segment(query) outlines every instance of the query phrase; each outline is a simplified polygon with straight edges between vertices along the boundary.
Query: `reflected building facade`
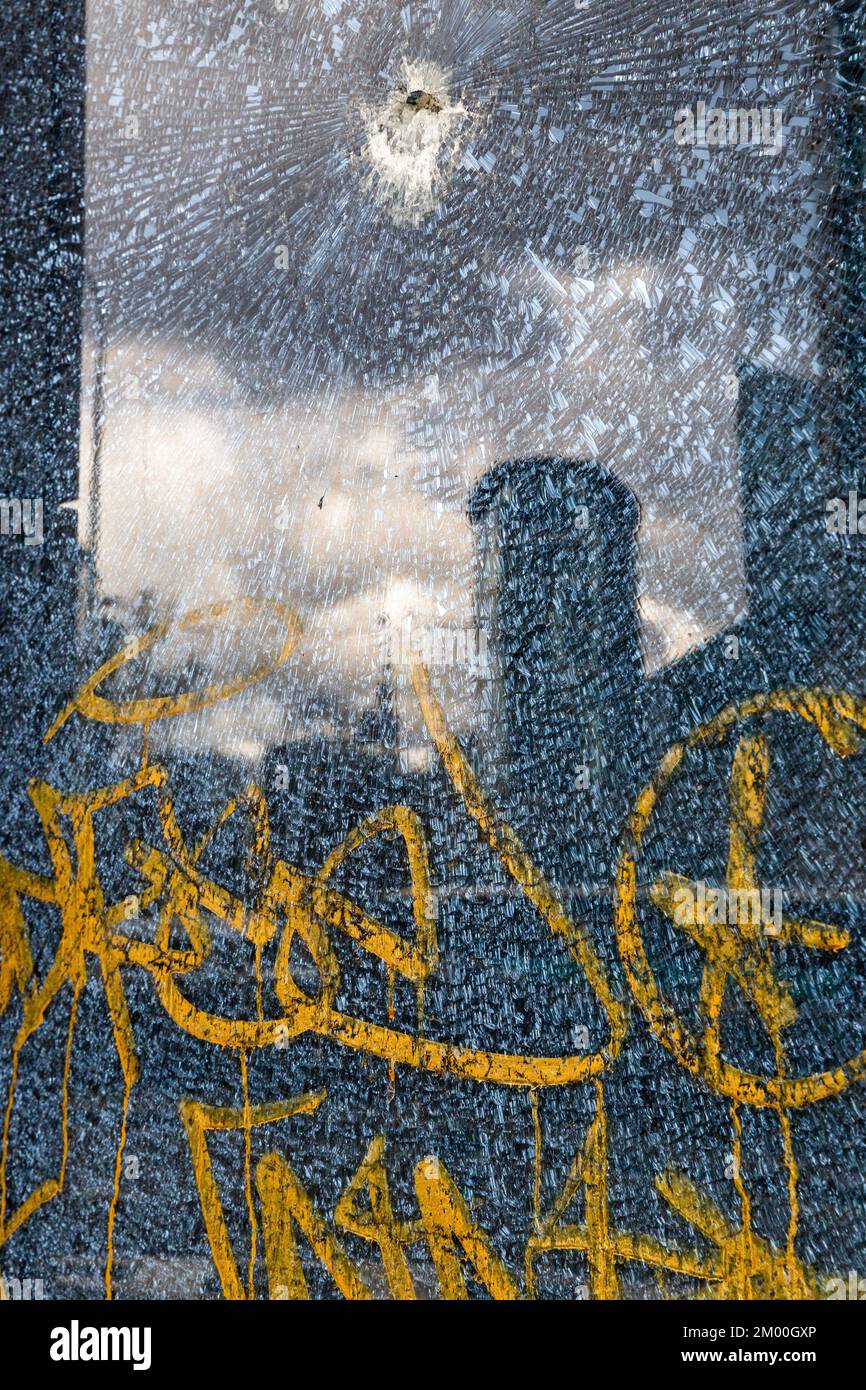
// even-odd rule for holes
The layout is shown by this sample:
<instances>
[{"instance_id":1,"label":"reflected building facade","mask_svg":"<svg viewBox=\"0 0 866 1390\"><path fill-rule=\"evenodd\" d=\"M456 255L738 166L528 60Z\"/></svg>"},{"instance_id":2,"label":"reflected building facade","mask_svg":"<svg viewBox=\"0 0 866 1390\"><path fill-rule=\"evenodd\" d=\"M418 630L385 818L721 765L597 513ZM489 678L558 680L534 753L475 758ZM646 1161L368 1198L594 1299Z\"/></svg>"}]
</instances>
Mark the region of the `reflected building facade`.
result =
<instances>
[{"instance_id":1,"label":"reflected building facade","mask_svg":"<svg viewBox=\"0 0 866 1390\"><path fill-rule=\"evenodd\" d=\"M588 885L603 882L611 829L619 816L617 789L622 786L624 751L629 747L636 691L642 675L635 597L638 503L617 477L595 463L564 458L539 458L504 462L485 475L470 495L468 511L477 536L479 559L479 624L487 639L490 661L486 716L489 753L484 762L498 797L528 833L536 833L547 871Z\"/></svg>"}]
</instances>

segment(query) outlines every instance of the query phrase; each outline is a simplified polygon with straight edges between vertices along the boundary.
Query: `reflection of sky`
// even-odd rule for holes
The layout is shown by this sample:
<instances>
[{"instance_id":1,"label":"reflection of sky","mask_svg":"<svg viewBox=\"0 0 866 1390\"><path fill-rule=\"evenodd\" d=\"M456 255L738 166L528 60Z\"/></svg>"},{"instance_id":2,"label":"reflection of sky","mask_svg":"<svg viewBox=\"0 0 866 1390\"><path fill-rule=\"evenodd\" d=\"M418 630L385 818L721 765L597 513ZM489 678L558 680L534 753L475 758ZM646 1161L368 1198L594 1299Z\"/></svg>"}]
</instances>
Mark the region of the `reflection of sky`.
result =
<instances>
[{"instance_id":1,"label":"reflection of sky","mask_svg":"<svg viewBox=\"0 0 866 1390\"><path fill-rule=\"evenodd\" d=\"M493 7L466 0L401 5L394 0L259 0L203 7L173 0L91 5L89 43L88 262L102 321L88 308L88 416L97 339L104 337L105 405L98 558L102 588L122 612L145 590L161 611L251 592L290 600L303 613L309 640L287 678L339 727L371 701L387 650L387 631L411 612L430 624L470 623L473 605L472 537L464 514L468 486L499 458L541 453L599 457L633 488L642 505L639 564L648 664L669 659L726 623L744 604L732 373L741 356L807 375L817 368L816 300L823 288L818 220L832 158L826 139L826 5L806 4L758 13L748 5L633 4L614 12L597 2L519 0ZM386 109L408 58L450 73L452 99L466 110L436 212L412 224L383 203L366 149L371 114ZM786 116L783 152L684 149L673 142L673 112L700 100L726 106L782 105ZM84 494L93 433L84 421Z\"/></svg>"}]
</instances>

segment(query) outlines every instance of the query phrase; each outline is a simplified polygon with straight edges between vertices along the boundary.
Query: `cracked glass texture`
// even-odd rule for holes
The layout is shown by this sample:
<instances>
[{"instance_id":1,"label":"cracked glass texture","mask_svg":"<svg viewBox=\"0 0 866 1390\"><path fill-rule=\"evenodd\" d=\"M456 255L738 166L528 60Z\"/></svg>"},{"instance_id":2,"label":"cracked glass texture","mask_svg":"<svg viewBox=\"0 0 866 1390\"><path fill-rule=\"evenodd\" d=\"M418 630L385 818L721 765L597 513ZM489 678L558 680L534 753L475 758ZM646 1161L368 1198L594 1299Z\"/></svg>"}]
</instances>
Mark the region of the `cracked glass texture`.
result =
<instances>
[{"instance_id":1,"label":"cracked glass texture","mask_svg":"<svg viewBox=\"0 0 866 1390\"><path fill-rule=\"evenodd\" d=\"M73 714L44 747L40 737L96 668L160 624L166 634L131 655L101 691L121 702L239 680L280 651L285 628L272 600L292 608L299 638L277 670L233 696L149 725L146 756L165 768L188 846L254 783L267 801L272 852L311 876L355 827L389 805L411 807L425 827L439 955L424 986L423 1025L415 985L337 927L331 945L341 970L335 1009L383 1029L496 1055L549 1058L602 1050L608 1027L597 993L490 844L429 732L412 667L418 661L484 794L588 937L630 1019L622 1048L604 1072L611 1211L618 1227L681 1249L682 1225L656 1184L663 1171L681 1171L737 1225L730 1096L691 1073L652 1028L615 926L618 854L628 813L669 747L724 709L776 689L864 692L862 537L855 522L863 474L863 21L854 5L628 4L255 0L239 5L126 0L87 8L83 246L80 274L80 451L64 496L46 493L47 557L61 501L68 505L62 564L23 576L41 595L50 662L15 688L42 720L6 772L8 859L50 872L26 780L82 791L130 777L142 759L142 730ZM648 827L639 865L639 926L658 987L696 1038L707 1021L700 997L709 948L658 906L664 874L730 888L736 738L766 740L769 760L755 870L788 919L835 923L848 937L839 951L763 939L772 985L730 977L723 1000L721 1052L747 1074L800 1077L830 1071L863 1052L864 907L862 758L842 756L807 717L746 714L732 737L696 751ZM249 1092L255 1105L322 1088L329 1098L315 1113L253 1134L254 1159L279 1151L328 1217L376 1136L385 1134L394 1210L417 1220L416 1164L436 1155L519 1287L534 1220L551 1207L598 1111L592 1082L529 1089L468 1079L348 1046L325 1027L249 1054ZM219 1296L178 1101L242 1105L238 1050L189 1038L159 1006L152 972L123 967L142 1075L133 1088L113 1239L114 1287L128 1296ZM124 1079L95 960L90 957L70 1084L73 1132L64 1190L9 1238L2 1273L43 1279L47 1296L102 1297ZM800 1188L796 1257L823 1278L866 1268L862 1100L854 1075L839 1093L790 1111ZM27 1044L9 1143L10 1207L58 1166L57 1102L69 998ZM187 986L199 1007L231 1019L279 1016L275 936L258 993L251 942L216 916L211 953ZM333 878L349 900L408 940L419 930L403 841L379 835L351 854ZM777 1110L740 1105L755 1230L784 1251L791 1221ZM104 819L96 850L106 903L142 892L128 846L163 842L153 793L127 798ZM244 812L227 819L201 857L207 875L251 907L269 870ZM245 1270L250 1239L240 1140L212 1139L237 1265ZM539 1256L536 1297L598 1297L582 1253ZM58 942L52 907L27 903L36 979L43 980ZM289 973L309 999L325 991L321 959L296 940ZM622 1297L658 1297L660 1288L646 1263L620 1263ZM394 1293L363 1240L339 1236L379 1297ZM434 1296L442 1284L421 1241L411 1252L417 1289ZM1 1023L6 1084L21 1005L14 988ZM131 935L153 940L160 901L130 915ZM304 1256L311 1296L334 1297L334 1280ZM660 1290L687 1298L696 1282L672 1272ZM184 614L223 605L227 611L183 628ZM269 1289L261 1237L253 1289Z\"/></svg>"}]
</instances>

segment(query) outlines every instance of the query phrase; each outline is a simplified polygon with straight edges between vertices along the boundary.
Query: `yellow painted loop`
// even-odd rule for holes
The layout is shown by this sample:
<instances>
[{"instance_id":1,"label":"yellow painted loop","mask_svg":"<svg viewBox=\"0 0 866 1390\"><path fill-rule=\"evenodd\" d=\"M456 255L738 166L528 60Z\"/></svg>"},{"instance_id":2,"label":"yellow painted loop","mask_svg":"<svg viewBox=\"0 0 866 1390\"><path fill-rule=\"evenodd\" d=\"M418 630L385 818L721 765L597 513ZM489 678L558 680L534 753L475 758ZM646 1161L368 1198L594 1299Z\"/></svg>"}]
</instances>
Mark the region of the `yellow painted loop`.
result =
<instances>
[{"instance_id":1,"label":"yellow painted loop","mask_svg":"<svg viewBox=\"0 0 866 1390\"><path fill-rule=\"evenodd\" d=\"M301 621L293 610L277 600L258 600L247 597L192 610L175 623L167 622L156 625L142 635L131 640L96 670L58 715L44 736L43 743L50 741L74 711L97 722L148 725L154 721L204 709L237 694L269 676L283 664L296 646L301 632ZM276 654L234 681L216 682L202 688L173 695L156 696L125 701L116 701L96 694L99 685L123 666L136 659L172 631L186 632L205 623L231 616L246 621L260 614L269 614L283 623L285 630L283 643Z\"/></svg>"},{"instance_id":2,"label":"yellow painted loop","mask_svg":"<svg viewBox=\"0 0 866 1390\"><path fill-rule=\"evenodd\" d=\"M716 1050L694 1036L659 990L643 942L637 912L637 870L644 838L660 800L694 748L723 744L734 729L747 719L785 713L810 722L837 756L850 757L862 751L866 726L866 699L846 693L806 688L791 688L753 695L736 706L727 706L667 752L649 785L639 794L622 837L616 877L615 926L618 947L633 997L654 1036L690 1074L703 1080L713 1091L736 1102L758 1107L799 1108L840 1093L853 1083L866 1080L866 1049L832 1069L800 1077L764 1076L743 1071L723 1059ZM760 743L749 748L750 774L743 778L744 796L753 783L757 789L765 772ZM740 838L752 839L755 819L748 805L742 808ZM818 938L815 943L833 949L833 937ZM741 850L744 859L754 852L751 844Z\"/></svg>"}]
</instances>

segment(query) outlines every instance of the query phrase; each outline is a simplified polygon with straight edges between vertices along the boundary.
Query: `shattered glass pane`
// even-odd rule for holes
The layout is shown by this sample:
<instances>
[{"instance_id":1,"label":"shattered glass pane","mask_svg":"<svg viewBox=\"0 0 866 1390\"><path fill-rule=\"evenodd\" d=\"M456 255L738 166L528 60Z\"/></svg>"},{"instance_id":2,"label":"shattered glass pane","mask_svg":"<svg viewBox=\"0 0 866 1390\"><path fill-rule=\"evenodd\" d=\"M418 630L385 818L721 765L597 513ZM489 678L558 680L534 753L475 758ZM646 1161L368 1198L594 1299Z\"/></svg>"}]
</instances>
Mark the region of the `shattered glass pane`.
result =
<instances>
[{"instance_id":1,"label":"shattered glass pane","mask_svg":"<svg viewBox=\"0 0 866 1390\"><path fill-rule=\"evenodd\" d=\"M603 6L599 0L213 0L105 0L87 6L83 99L85 228L74 358L55 379L75 404L78 454L68 480L0 503L23 589L39 596L16 620L35 644L4 676L4 703L26 732L7 768L0 885L0 1082L7 1101L0 1193L0 1271L12 1296L37 1278L45 1297L799 1298L824 1296L866 1265L863 982L866 966L863 780L866 769L863 121L862 14L848 3Z\"/></svg>"}]
</instances>

